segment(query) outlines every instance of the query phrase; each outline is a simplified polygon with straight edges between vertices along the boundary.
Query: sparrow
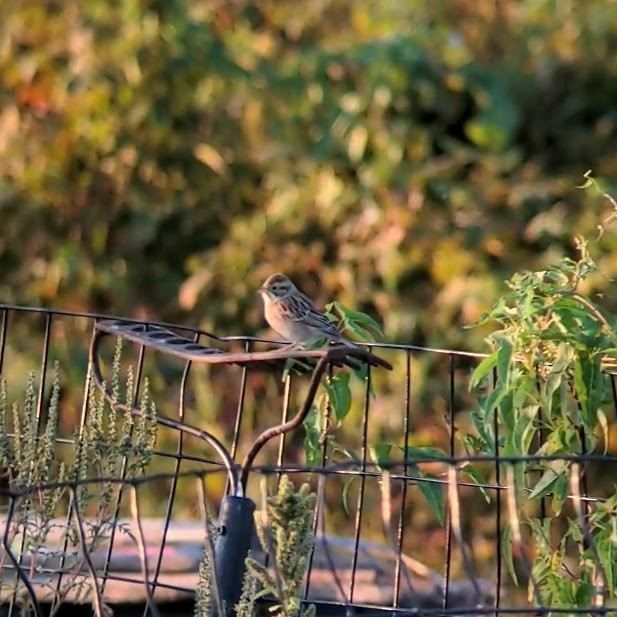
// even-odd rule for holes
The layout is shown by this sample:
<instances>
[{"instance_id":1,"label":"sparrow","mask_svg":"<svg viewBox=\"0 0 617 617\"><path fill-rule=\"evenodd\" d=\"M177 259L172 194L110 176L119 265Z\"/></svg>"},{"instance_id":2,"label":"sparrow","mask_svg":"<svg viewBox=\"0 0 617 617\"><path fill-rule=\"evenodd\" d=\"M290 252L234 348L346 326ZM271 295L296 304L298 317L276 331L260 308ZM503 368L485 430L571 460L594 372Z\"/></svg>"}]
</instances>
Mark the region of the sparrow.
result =
<instances>
[{"instance_id":1,"label":"sparrow","mask_svg":"<svg viewBox=\"0 0 617 617\"><path fill-rule=\"evenodd\" d=\"M316 308L312 300L298 289L288 277L281 273L275 273L269 277L258 290L262 297L264 304L265 317L270 327L286 340L295 345L311 345L325 340L353 347L357 347L343 336L331 321L321 312Z\"/></svg>"}]
</instances>

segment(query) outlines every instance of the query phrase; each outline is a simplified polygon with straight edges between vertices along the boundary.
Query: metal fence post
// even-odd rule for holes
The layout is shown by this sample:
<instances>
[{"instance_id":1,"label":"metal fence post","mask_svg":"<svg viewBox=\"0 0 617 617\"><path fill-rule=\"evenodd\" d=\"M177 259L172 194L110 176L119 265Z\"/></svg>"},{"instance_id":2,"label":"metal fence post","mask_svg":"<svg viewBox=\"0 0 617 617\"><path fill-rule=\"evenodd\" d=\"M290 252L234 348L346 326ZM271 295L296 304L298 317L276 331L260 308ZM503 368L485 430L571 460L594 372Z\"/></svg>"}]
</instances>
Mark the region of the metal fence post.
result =
<instances>
[{"instance_id":1,"label":"metal fence post","mask_svg":"<svg viewBox=\"0 0 617 617\"><path fill-rule=\"evenodd\" d=\"M226 609L227 614L231 614L241 595L245 568L245 559L248 553L254 534L254 518L255 504L251 499L235 496L225 496L222 501L219 520L220 530L215 545L215 566L219 593Z\"/></svg>"}]
</instances>

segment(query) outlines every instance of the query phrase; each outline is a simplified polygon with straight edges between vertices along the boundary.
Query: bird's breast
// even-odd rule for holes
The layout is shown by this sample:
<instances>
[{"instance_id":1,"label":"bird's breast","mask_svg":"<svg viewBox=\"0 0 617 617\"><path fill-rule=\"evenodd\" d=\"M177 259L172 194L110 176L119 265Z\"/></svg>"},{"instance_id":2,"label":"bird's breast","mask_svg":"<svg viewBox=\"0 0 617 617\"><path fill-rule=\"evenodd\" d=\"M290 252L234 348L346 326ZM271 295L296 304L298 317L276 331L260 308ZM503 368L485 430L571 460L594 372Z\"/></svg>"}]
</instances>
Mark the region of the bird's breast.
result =
<instances>
[{"instance_id":1,"label":"bird's breast","mask_svg":"<svg viewBox=\"0 0 617 617\"><path fill-rule=\"evenodd\" d=\"M292 333L293 325L291 320L284 313L276 301L264 295L264 312L266 320L272 329L284 338L288 340L293 340Z\"/></svg>"}]
</instances>

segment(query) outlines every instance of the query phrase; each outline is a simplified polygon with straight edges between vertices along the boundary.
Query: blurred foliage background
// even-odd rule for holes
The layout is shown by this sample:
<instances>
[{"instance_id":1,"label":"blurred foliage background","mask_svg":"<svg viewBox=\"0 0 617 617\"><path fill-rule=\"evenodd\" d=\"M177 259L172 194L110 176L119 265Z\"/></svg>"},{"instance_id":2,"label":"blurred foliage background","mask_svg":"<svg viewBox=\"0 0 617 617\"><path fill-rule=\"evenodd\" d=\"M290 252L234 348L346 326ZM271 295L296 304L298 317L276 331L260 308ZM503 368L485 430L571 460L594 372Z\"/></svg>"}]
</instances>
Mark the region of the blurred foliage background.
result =
<instances>
[{"instance_id":1,"label":"blurred foliage background","mask_svg":"<svg viewBox=\"0 0 617 617\"><path fill-rule=\"evenodd\" d=\"M6 302L100 311L190 323L223 334L256 333L265 327L255 289L272 270L284 270L321 302L335 298L382 320L388 340L482 350L483 331L464 331L501 292L503 279L519 268L539 268L544 261L572 250L571 235L591 231L608 207L597 195L576 190L586 169L601 177L613 179L617 162L617 84L617 2L609 0L453 0L444 4L423 0L310 0L299 10L295 1L93 0L89 2L20 0L2 3L0 26L0 297ZM617 271L613 237L607 237L602 269L607 279Z\"/></svg>"},{"instance_id":2,"label":"blurred foliage background","mask_svg":"<svg viewBox=\"0 0 617 617\"><path fill-rule=\"evenodd\" d=\"M574 251L573 235L591 235L612 208L597 192L577 190L589 168L607 191L614 191L617 172L617 0L302 0L88 0L3 0L0 7L0 301L192 324L220 335L267 333L256 288L273 271L282 270L321 305L332 299L372 315L383 324L387 341L483 351L486 329L467 329L503 291L503 280L519 269L536 269ZM448 407L448 362L417 364L413 361L414 444L447 445L449 437L442 419ZM400 441L407 357L400 353L392 376L377 376L371 440ZM223 395L230 382L205 370L194 374L193 401L200 423L229 438L237 403ZM617 236L608 229L595 254L601 270L584 291L604 294L601 305L614 312L617 300L609 281L617 274ZM253 410L281 393L273 381L253 375L247 398L250 411L247 440L273 417ZM65 332L62 364L76 387L83 383L83 370L72 370L73 359L85 360L83 347ZM179 368L163 368L152 381L154 399L180 377ZM429 509L415 514L410 526L422 532L439 527ZM23 331L16 331L12 351L28 348ZM79 416L78 397L63 399ZM360 399L349 416L361 418ZM491 516L486 516L486 535L492 534ZM463 396L456 410L473 405Z\"/></svg>"}]
</instances>

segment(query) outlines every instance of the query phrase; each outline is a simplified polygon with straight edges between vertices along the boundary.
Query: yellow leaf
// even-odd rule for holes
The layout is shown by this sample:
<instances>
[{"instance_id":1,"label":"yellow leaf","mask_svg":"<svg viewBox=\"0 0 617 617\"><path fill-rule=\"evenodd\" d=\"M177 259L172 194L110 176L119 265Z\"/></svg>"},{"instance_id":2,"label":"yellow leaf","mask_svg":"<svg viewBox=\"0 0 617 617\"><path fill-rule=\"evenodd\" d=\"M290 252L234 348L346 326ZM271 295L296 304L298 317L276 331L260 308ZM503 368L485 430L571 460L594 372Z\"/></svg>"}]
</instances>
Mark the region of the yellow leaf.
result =
<instances>
[{"instance_id":1,"label":"yellow leaf","mask_svg":"<svg viewBox=\"0 0 617 617\"><path fill-rule=\"evenodd\" d=\"M352 129L348 144L348 155L351 161L355 163L361 160L364 155L368 138L368 133L365 127L360 125L357 125Z\"/></svg>"},{"instance_id":2,"label":"yellow leaf","mask_svg":"<svg viewBox=\"0 0 617 617\"><path fill-rule=\"evenodd\" d=\"M195 146L193 150L194 156L202 163L207 166L219 175L224 175L226 170L226 164L222 157L216 149L210 145L205 143L200 143Z\"/></svg>"}]
</instances>

